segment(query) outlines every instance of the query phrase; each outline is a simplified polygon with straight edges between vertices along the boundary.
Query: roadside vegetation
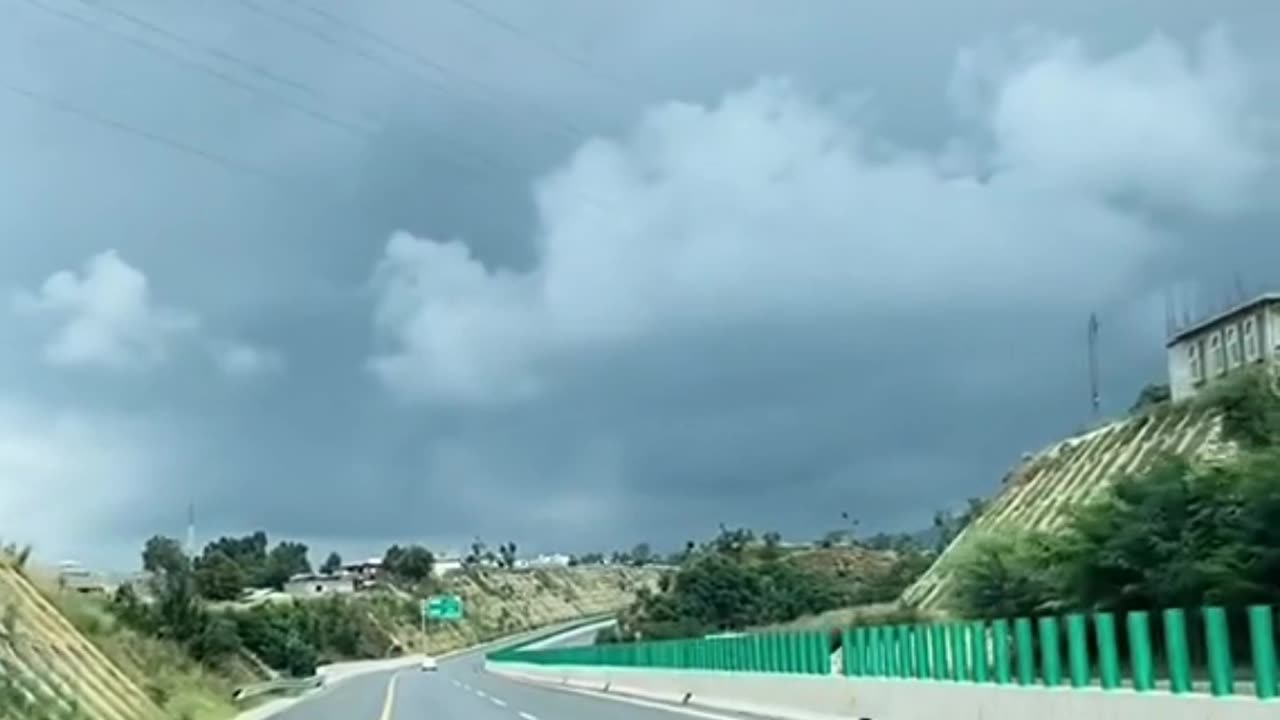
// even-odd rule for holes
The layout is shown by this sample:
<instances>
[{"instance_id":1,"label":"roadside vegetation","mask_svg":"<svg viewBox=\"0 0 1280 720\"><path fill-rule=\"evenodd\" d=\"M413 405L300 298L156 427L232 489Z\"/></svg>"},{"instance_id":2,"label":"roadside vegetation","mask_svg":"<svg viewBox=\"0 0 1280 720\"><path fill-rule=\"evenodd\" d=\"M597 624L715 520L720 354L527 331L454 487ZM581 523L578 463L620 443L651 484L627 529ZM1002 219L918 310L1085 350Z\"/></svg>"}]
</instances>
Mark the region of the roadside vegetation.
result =
<instances>
[{"instance_id":1,"label":"roadside vegetation","mask_svg":"<svg viewBox=\"0 0 1280 720\"><path fill-rule=\"evenodd\" d=\"M1232 456L1199 462L1171 456L1157 461L1144 474L1121 478L1091 502L1072 510L1064 527L1052 533L1028 532L978 538L955 563L958 586L955 609L968 615L996 617L1074 610L1120 611L1213 604L1237 608L1256 603L1280 604L1280 496L1275 482L1280 476L1280 400L1269 391L1262 375L1249 375L1215 390L1197 403L1222 409L1224 432L1239 448ZM1145 411L1163 412L1168 400L1145 404Z\"/></svg>"},{"instance_id":2,"label":"roadside vegetation","mask_svg":"<svg viewBox=\"0 0 1280 720\"><path fill-rule=\"evenodd\" d=\"M702 544L688 543L674 572L663 577L657 592L642 592L634 604L619 617L619 628L603 631L598 640L608 642L687 637L787 623L838 609L888 603L930 565L932 552L907 536L877 538L874 542L827 536L816 545L784 545L780 534L770 532L758 537L751 529L722 527L718 536Z\"/></svg>"}]
</instances>

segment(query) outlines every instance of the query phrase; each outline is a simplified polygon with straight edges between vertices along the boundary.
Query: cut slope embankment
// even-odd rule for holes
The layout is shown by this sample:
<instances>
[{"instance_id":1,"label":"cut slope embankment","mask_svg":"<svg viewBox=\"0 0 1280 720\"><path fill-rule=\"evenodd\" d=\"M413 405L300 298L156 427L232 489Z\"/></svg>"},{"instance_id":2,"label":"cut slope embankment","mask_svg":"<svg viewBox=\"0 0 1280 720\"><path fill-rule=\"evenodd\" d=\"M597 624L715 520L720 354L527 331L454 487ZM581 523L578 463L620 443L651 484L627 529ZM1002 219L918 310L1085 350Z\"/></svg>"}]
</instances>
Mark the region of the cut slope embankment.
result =
<instances>
[{"instance_id":1,"label":"cut slope embankment","mask_svg":"<svg viewBox=\"0 0 1280 720\"><path fill-rule=\"evenodd\" d=\"M925 574L903 592L902 602L926 610L944 609L948 603L951 578L950 563L966 549L973 538L992 532L1027 530L1053 531L1065 521L1069 509L1087 502L1120 477L1144 471L1160 456L1176 455L1200 460L1232 454L1236 445L1224 437L1221 411L1190 404L1183 406L1165 406L1159 410L1118 421L1056 443L1030 457L1006 477L1002 488L979 518L956 537Z\"/></svg>"}]
</instances>

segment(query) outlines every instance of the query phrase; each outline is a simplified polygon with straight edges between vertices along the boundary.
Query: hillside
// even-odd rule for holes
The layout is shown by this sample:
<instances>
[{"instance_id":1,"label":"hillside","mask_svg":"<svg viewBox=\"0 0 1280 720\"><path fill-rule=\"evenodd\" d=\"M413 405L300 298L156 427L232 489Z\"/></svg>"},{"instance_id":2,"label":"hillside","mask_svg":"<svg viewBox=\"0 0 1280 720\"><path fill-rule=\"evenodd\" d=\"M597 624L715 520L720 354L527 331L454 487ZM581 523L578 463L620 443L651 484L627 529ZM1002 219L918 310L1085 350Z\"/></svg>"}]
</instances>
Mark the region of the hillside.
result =
<instances>
[{"instance_id":1,"label":"hillside","mask_svg":"<svg viewBox=\"0 0 1280 720\"><path fill-rule=\"evenodd\" d=\"M0 706L0 717L40 718L42 712L57 712L76 707L88 718L107 720L146 720L163 717L160 708L144 693L139 684L78 631L56 607L20 572L12 558L0 555L0 606L4 614L3 629L0 633L0 666L6 679L5 687L7 708ZM30 701L30 706L17 710L13 705Z\"/></svg>"},{"instance_id":2,"label":"hillside","mask_svg":"<svg viewBox=\"0 0 1280 720\"><path fill-rule=\"evenodd\" d=\"M230 701L232 690L238 685L263 679L267 674L248 637L238 650L211 663L196 662L183 644L154 636L124 622L108 599L64 591L34 568L20 572L13 561L0 564L0 608L5 611L4 631L0 631L0 666L7 681L0 684L0 703L7 697L31 697L55 710L78 706L86 718L106 720L148 720L165 716L209 720L232 717L238 709ZM641 588L656 588L660 573L658 569L602 566L511 571L487 570L455 574L441 581L436 591L457 593L465 600L465 621L430 625L426 636L421 635L417 598L395 590L339 599L297 601L216 613L253 618L270 627L282 622L295 631L321 633L307 639L316 645L322 662L414 652L441 653L518 631L620 609L633 601ZM344 646L317 627L340 622L357 634ZM13 720L41 717L23 709ZM0 718L8 720L4 704L0 704Z\"/></svg>"},{"instance_id":3,"label":"hillside","mask_svg":"<svg viewBox=\"0 0 1280 720\"><path fill-rule=\"evenodd\" d=\"M410 649L421 648L432 653L442 653L499 636L596 614L616 611L632 603L642 588L656 589L662 571L654 567L581 566L570 568L551 568L509 571L487 570L451 574L442 581L441 592L457 593L463 600L466 618L461 623L440 623L429 626L424 645L420 632L416 601L408 597L371 603L371 609L394 644Z\"/></svg>"},{"instance_id":4,"label":"hillside","mask_svg":"<svg viewBox=\"0 0 1280 720\"><path fill-rule=\"evenodd\" d=\"M1118 477L1141 472L1164 453L1197 459L1219 457L1232 453L1236 446L1224 432L1225 415L1221 407L1209 401L1176 405L1163 404L1149 411L1058 442L1029 457L1006 476L999 491L976 521L962 531L924 574L901 595L903 603L925 610L941 610L947 606L951 562L965 551L972 538L982 534L1017 529L1052 530L1061 525L1069 509L1091 499Z\"/></svg>"}]
</instances>

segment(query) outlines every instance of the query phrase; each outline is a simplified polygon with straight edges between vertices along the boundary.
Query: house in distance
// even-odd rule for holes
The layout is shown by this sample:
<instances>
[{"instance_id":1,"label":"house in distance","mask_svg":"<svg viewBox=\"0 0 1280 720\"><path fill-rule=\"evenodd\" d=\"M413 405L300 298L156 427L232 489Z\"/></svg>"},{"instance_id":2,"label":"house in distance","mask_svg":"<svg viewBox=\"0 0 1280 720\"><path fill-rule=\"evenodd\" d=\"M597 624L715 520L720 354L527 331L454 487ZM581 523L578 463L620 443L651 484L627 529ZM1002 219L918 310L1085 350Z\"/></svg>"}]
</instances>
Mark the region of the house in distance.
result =
<instances>
[{"instance_id":1,"label":"house in distance","mask_svg":"<svg viewBox=\"0 0 1280 720\"><path fill-rule=\"evenodd\" d=\"M1260 295L1174 332L1166 343L1171 397L1174 402L1194 396L1207 386L1247 368L1280 361L1280 291Z\"/></svg>"}]
</instances>

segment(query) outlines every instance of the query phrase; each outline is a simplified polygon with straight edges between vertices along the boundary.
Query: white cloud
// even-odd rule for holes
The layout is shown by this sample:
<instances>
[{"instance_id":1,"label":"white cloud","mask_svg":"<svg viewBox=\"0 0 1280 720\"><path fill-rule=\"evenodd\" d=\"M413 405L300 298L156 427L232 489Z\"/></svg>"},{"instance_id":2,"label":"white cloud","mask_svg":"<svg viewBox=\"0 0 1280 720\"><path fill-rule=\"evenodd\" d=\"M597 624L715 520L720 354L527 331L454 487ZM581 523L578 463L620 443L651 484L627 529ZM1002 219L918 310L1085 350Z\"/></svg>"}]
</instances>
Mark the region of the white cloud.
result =
<instances>
[{"instance_id":1,"label":"white cloud","mask_svg":"<svg viewBox=\"0 0 1280 720\"><path fill-rule=\"evenodd\" d=\"M148 370L165 363L182 341L199 343L224 375L241 378L281 371L285 363L279 352L245 343L218 339L204 331L201 319L191 311L160 305L152 296L148 279L142 271L125 261L115 250L107 250L88 259L80 273L67 270L57 271L44 281L38 292L19 291L13 298L13 309L20 314L50 319L55 327L44 348L44 357L51 365L69 368L95 367L116 370Z\"/></svg>"},{"instance_id":2,"label":"white cloud","mask_svg":"<svg viewBox=\"0 0 1280 720\"><path fill-rule=\"evenodd\" d=\"M1208 211L1227 210L1243 201L1266 161L1248 130L1248 103L1240 65L1221 40L1206 40L1198 66L1167 41L1157 38L1126 54L1092 60L1075 43L1061 42L990 73L967 110L987 120L994 146L975 158L977 143L959 136L936 152L887 149L851 117L780 79L765 80L710 107L675 103L654 109L624 139L591 141L536 188L541 224L538 265L527 273L494 272L468 253L465 244L393 235L377 276L381 295L375 324L386 347L371 363L390 387L407 396L445 402L487 402L520 398L538 391L544 363L567 351L651 335L727 324L829 320L876 314L904 317L941 308L957 313L1011 305L1031 311L1078 310L1122 292L1163 241L1142 215L1113 203L1116 193Z\"/></svg>"},{"instance_id":3,"label":"white cloud","mask_svg":"<svg viewBox=\"0 0 1280 720\"><path fill-rule=\"evenodd\" d=\"M199 323L196 317L184 311L156 305L151 295L147 278L143 273L123 260L114 250L108 250L88 259L81 273L60 270L47 278L37 293L19 292L13 305L18 312L51 317L60 325L43 349L46 360L53 365L67 367L102 367L114 369L146 369L165 362L175 337L195 330Z\"/></svg>"},{"instance_id":4,"label":"white cloud","mask_svg":"<svg viewBox=\"0 0 1280 720\"><path fill-rule=\"evenodd\" d=\"M1194 52L1159 34L1141 46L1113 57L1097 58L1078 40L1034 35L1023 38L1020 60L1011 60L1005 48L996 47L963 54L953 90L971 99L987 96L985 117L996 139L999 165L1069 186L1076 191L1134 195L1150 202L1208 212L1230 212L1257 198L1258 181L1269 168L1264 149L1263 124L1250 105L1250 74L1222 31L1205 34Z\"/></svg>"},{"instance_id":5,"label":"white cloud","mask_svg":"<svg viewBox=\"0 0 1280 720\"><path fill-rule=\"evenodd\" d=\"M284 366L284 359L277 351L237 342L227 344L214 352L215 359L221 371L229 377L247 379L281 371Z\"/></svg>"}]
</instances>

